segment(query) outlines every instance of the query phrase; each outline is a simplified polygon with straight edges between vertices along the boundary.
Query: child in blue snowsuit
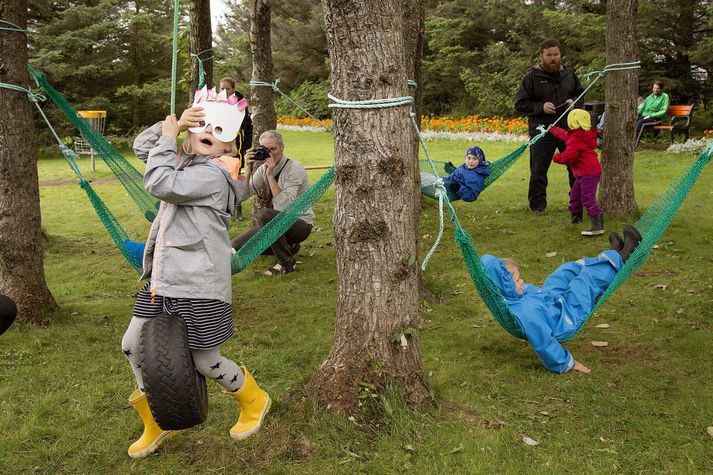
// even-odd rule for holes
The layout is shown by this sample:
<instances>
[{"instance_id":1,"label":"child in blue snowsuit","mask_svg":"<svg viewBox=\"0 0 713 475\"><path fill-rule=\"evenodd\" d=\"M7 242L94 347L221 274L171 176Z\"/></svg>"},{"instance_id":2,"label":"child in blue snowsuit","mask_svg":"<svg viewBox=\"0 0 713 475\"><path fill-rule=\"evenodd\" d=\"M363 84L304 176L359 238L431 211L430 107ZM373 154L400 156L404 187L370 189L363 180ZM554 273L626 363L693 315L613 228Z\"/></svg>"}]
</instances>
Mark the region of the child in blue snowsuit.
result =
<instances>
[{"instance_id":1,"label":"child in blue snowsuit","mask_svg":"<svg viewBox=\"0 0 713 475\"><path fill-rule=\"evenodd\" d=\"M480 147L473 146L467 149L464 163L451 173L447 179L448 185L451 191L458 195L463 200L469 202L475 201L482 190L484 181L490 174L490 163L486 161L484 153Z\"/></svg>"},{"instance_id":2,"label":"child in blue snowsuit","mask_svg":"<svg viewBox=\"0 0 713 475\"><path fill-rule=\"evenodd\" d=\"M501 259L488 254L482 256L481 261L500 290L511 312L517 320L531 345L546 368L554 372L563 373L571 371L590 372L588 368L575 360L569 351L561 346L560 341L573 336L586 320L597 300L605 291L623 264L641 240L641 236L633 226L625 226L624 240L615 233L610 234L609 239L612 249L601 252L597 257L581 259L563 264L546 279L542 287L524 283L520 276L519 265L513 259Z\"/></svg>"}]
</instances>

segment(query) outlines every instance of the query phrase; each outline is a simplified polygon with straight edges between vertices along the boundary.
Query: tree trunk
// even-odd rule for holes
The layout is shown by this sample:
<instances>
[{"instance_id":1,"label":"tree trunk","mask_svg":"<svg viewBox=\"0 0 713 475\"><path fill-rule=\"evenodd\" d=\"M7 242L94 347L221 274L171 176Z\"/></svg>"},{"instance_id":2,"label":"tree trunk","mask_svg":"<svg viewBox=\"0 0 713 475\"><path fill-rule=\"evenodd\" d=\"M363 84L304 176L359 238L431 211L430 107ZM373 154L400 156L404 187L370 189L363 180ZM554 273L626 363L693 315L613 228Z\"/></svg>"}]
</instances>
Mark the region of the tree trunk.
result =
<instances>
[{"instance_id":1,"label":"tree trunk","mask_svg":"<svg viewBox=\"0 0 713 475\"><path fill-rule=\"evenodd\" d=\"M18 309L18 320L39 324L43 322L43 309L56 304L47 286L44 275L38 178L36 159L33 107L23 93L0 88L0 293L7 295L16 302ZM0 82L27 87L30 83L27 67L27 37L24 33L0 30L0 52L2 52L0 72ZM27 0L0 0L0 17L26 28L28 5Z\"/></svg>"},{"instance_id":2,"label":"tree trunk","mask_svg":"<svg viewBox=\"0 0 713 475\"><path fill-rule=\"evenodd\" d=\"M635 141L636 105L639 69L607 72L605 88L606 116L602 157L603 173L599 198L605 213L622 218L636 210L633 179L633 167L635 151ZM637 61L638 53L636 23L637 0L609 0L607 6L606 33L606 42L607 64Z\"/></svg>"},{"instance_id":3,"label":"tree trunk","mask_svg":"<svg viewBox=\"0 0 713 475\"><path fill-rule=\"evenodd\" d=\"M252 75L252 80L273 83L273 69L271 39L271 11L270 0L251 0L251 20L250 37L253 66ZM270 87L262 86L252 86L251 91L251 100L253 131L253 145L257 146L261 134L266 131L277 129L277 118L274 106L273 92ZM269 201L261 199L255 195L253 199L252 216L252 225L255 225L258 212L266 207L271 206Z\"/></svg>"},{"instance_id":4,"label":"tree trunk","mask_svg":"<svg viewBox=\"0 0 713 475\"><path fill-rule=\"evenodd\" d=\"M319 400L338 410L354 409L363 383L372 383L378 388L389 382L396 383L409 403L423 404L429 401L429 394L423 378L417 332L420 322L418 309L416 243L418 212L414 197L419 193L418 184L417 153L407 106L372 109L334 109L336 188L336 203L333 221L338 274L338 308L332 349L327 359L316 371L310 384ZM323 0L332 71L332 90L337 97L349 100L392 98L408 95L407 76L414 71L407 67L404 44L404 19L401 0L360 0L349 2Z\"/></svg>"},{"instance_id":5,"label":"tree trunk","mask_svg":"<svg viewBox=\"0 0 713 475\"><path fill-rule=\"evenodd\" d=\"M190 50L192 54L197 54L212 48L212 34L210 0L191 0L189 6L190 28ZM195 91L199 85L199 62L197 58L191 57L191 82L189 100L189 104L191 104ZM200 55L201 59L206 59L203 64L205 75L205 83L210 87L213 83L213 59L207 59L213 56L213 52L209 51Z\"/></svg>"},{"instance_id":6,"label":"tree trunk","mask_svg":"<svg viewBox=\"0 0 713 475\"><path fill-rule=\"evenodd\" d=\"M270 0L251 0L251 22L250 37L253 66L252 75L252 80L270 83L274 81L271 42L271 11ZM264 131L276 129L277 119L274 107L273 92L270 87L260 86L253 86L251 90L251 102L253 129L253 143L257 145L259 137Z\"/></svg>"},{"instance_id":7,"label":"tree trunk","mask_svg":"<svg viewBox=\"0 0 713 475\"><path fill-rule=\"evenodd\" d=\"M415 86L411 85L409 90L414 99L413 111L417 125L420 129L421 118L423 87L421 83L422 73L422 58L424 41L425 19L425 9L422 0L402 0L402 7L404 22L404 44L407 78L415 82ZM433 303L437 300L426 285L419 266L418 271L418 294L420 299ZM414 195L416 214L420 218L422 196L420 192ZM415 149L419 148L418 138L414 132L413 139ZM417 240L419 229L419 218L415 221Z\"/></svg>"}]
</instances>

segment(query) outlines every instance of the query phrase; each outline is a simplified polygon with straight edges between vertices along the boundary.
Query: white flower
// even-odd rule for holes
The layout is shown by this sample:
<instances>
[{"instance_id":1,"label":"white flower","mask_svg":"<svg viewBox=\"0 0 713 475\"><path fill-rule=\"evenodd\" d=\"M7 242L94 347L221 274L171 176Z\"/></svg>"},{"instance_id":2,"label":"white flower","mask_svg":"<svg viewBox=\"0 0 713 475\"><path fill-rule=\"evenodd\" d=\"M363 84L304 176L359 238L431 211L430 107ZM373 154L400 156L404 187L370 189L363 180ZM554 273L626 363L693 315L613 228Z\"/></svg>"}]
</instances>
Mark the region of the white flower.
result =
<instances>
[{"instance_id":1,"label":"white flower","mask_svg":"<svg viewBox=\"0 0 713 475\"><path fill-rule=\"evenodd\" d=\"M713 139L707 139L704 138L700 139L690 139L683 143L675 143L670 146L667 150L667 152L672 153L687 153L685 152L699 153L703 151L706 147L713 143Z\"/></svg>"}]
</instances>

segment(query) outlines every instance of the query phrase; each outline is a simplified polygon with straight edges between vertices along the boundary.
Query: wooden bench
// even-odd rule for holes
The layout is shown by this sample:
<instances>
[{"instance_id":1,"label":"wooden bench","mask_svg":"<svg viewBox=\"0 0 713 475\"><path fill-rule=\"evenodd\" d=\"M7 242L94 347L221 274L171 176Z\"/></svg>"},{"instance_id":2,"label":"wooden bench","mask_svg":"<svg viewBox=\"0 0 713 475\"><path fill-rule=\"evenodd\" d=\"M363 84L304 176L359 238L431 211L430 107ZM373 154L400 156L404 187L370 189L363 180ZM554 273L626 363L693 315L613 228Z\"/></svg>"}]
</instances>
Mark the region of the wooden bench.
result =
<instances>
[{"instance_id":1,"label":"wooden bench","mask_svg":"<svg viewBox=\"0 0 713 475\"><path fill-rule=\"evenodd\" d=\"M651 128L658 131L670 131L670 136L671 144L673 144L675 133L684 133L687 141L689 138L689 129L692 115L693 105L670 105L667 111L667 114L670 118L669 125L655 125Z\"/></svg>"}]
</instances>

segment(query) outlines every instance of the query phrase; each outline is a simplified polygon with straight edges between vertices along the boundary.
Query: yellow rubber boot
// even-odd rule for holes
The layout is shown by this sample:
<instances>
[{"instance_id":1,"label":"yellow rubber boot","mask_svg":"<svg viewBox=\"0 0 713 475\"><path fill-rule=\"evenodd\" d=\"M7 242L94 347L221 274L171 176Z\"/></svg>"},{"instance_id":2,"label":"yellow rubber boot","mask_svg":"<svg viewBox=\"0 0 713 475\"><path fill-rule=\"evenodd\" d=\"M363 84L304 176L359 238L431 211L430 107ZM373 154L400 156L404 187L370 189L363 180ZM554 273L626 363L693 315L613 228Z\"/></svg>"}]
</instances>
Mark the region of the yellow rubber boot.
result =
<instances>
[{"instance_id":1,"label":"yellow rubber boot","mask_svg":"<svg viewBox=\"0 0 713 475\"><path fill-rule=\"evenodd\" d=\"M244 440L259 429L263 421L271 406L271 399L267 393L259 387L253 377L244 366L240 366L245 376L245 381L240 389L234 392L228 393L232 395L240 407L240 414L237 423L231 428L230 433L231 437L235 439Z\"/></svg>"},{"instance_id":2,"label":"yellow rubber boot","mask_svg":"<svg viewBox=\"0 0 713 475\"><path fill-rule=\"evenodd\" d=\"M128 448L128 455L132 458L142 458L154 452L161 444L165 439L175 434L177 431L164 431L159 427L151 413L146 395L137 388L129 398L129 402L134 408L144 423L144 431L141 437Z\"/></svg>"}]
</instances>

